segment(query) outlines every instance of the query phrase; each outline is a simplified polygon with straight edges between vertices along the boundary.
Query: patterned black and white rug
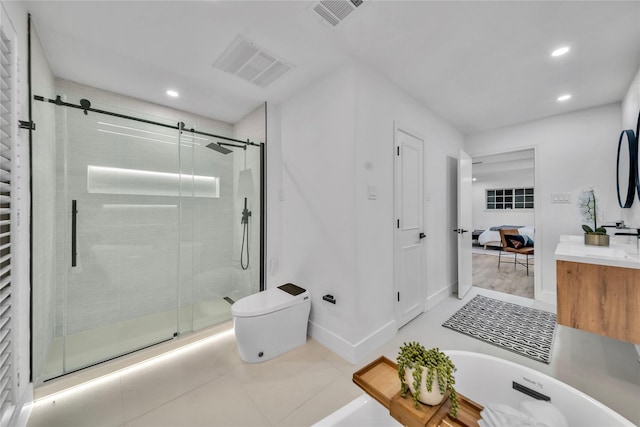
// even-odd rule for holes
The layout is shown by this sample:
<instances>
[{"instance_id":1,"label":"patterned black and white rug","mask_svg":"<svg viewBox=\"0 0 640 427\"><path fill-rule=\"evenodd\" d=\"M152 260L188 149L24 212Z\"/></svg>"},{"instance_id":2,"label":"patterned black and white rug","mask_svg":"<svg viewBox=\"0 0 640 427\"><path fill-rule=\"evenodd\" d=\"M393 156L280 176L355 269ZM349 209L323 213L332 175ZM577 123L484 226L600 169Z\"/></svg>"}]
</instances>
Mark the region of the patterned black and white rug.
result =
<instances>
[{"instance_id":1,"label":"patterned black and white rug","mask_svg":"<svg viewBox=\"0 0 640 427\"><path fill-rule=\"evenodd\" d=\"M551 352L553 345L556 326L556 314L490 298L485 296L477 295L445 322L442 326L506 349L541 362L550 363Z\"/></svg>"}]
</instances>

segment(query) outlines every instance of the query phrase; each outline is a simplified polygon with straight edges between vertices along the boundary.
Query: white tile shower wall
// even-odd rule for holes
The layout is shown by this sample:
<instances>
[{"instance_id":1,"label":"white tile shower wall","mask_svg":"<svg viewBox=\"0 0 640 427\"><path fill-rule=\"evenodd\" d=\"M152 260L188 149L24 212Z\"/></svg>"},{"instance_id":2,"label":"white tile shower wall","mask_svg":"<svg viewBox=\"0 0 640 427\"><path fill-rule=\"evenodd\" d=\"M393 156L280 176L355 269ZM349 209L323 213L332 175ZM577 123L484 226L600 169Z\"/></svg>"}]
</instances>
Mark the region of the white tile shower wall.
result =
<instances>
[{"instance_id":1,"label":"white tile shower wall","mask_svg":"<svg viewBox=\"0 0 640 427\"><path fill-rule=\"evenodd\" d=\"M260 201L260 174L261 170L260 147L248 147L246 151L239 150L234 159L234 170L238 171L234 176L234 191L235 195L233 231L233 263L236 267L240 266L243 236L243 228L240 222L241 214L244 207L244 196L248 197L248 208L251 212L248 231L249 257L249 266L245 271L240 268L233 268L233 277L234 295L230 295L234 300L258 291L260 276L260 226L261 222ZM265 132L266 128L266 104L263 103L235 124L233 130L234 138L241 140L249 140L257 144L265 142L266 138ZM245 169L251 170L251 187L248 194L239 194L239 172ZM244 257L245 266L248 262Z\"/></svg>"},{"instance_id":2,"label":"white tile shower wall","mask_svg":"<svg viewBox=\"0 0 640 427\"><path fill-rule=\"evenodd\" d=\"M92 113L86 118L81 111L57 108L56 112L61 119L65 114L75 125L67 130L58 122L58 145L64 144L66 131L69 142L76 138L78 145L66 147L69 184L58 186L59 196L67 204L57 208L60 220L58 230L59 253L69 253L68 235L70 199L83 200L78 217L78 267L69 270L67 263L58 265L59 290L66 292L66 334L77 333L109 323L121 322L139 316L176 307L177 300L178 266L182 274L180 296L186 303L214 295L230 280L229 263L231 252L228 244L221 244L230 241L232 163L221 155L201 146L181 148L182 167L199 175L214 175L220 177L221 193L218 199L186 197L180 202L177 196L138 196L126 194L87 194L86 165L91 164L128 169L178 173L180 168L174 130L142 125ZM69 102L77 103L80 98L90 99L92 107L112 110L171 124L178 120L208 132L231 135L231 125L169 109L112 93L62 80L57 80L57 94L64 94ZM99 125L104 129L121 133L135 133L120 126L142 129L155 134L137 133L138 139L96 131L97 120L117 126ZM63 293L59 291L56 332L62 335L63 315ZM179 243L178 230L183 234ZM59 165L65 164L59 156Z\"/></svg>"}]
</instances>

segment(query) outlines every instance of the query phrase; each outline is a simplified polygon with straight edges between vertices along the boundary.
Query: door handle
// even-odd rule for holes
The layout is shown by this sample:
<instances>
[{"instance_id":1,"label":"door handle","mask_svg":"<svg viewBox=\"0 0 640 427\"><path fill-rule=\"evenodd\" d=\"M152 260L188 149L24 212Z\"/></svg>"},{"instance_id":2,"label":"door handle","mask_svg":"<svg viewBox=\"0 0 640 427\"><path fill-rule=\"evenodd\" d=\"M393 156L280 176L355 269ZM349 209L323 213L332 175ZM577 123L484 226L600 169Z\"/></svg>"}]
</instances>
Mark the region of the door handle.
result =
<instances>
[{"instance_id":1,"label":"door handle","mask_svg":"<svg viewBox=\"0 0 640 427\"><path fill-rule=\"evenodd\" d=\"M71 239L71 267L76 267L77 263L77 216L78 212L77 207L77 200L72 200L72 207L71 212L72 216Z\"/></svg>"},{"instance_id":2,"label":"door handle","mask_svg":"<svg viewBox=\"0 0 640 427\"><path fill-rule=\"evenodd\" d=\"M426 237L426 234L422 232L419 233L419 238L422 239Z\"/></svg>"},{"instance_id":3,"label":"door handle","mask_svg":"<svg viewBox=\"0 0 640 427\"><path fill-rule=\"evenodd\" d=\"M462 234L468 232L468 230L462 229L454 229L453 231L459 234Z\"/></svg>"}]
</instances>

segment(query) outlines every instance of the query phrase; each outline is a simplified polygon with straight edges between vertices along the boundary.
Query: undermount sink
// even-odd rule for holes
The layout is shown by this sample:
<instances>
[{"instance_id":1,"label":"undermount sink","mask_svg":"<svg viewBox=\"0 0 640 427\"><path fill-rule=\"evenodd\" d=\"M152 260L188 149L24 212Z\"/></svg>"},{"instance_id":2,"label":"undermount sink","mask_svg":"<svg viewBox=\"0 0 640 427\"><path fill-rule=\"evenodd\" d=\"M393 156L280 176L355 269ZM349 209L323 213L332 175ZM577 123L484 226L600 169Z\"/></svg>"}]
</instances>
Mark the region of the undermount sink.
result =
<instances>
[{"instance_id":1,"label":"undermount sink","mask_svg":"<svg viewBox=\"0 0 640 427\"><path fill-rule=\"evenodd\" d=\"M593 246L584 244L584 236L560 235L560 241L556 247L555 256L556 261L565 261L627 268L640 269L640 257L637 238L634 239L633 243L624 243L620 241L612 241L610 246Z\"/></svg>"},{"instance_id":2,"label":"undermount sink","mask_svg":"<svg viewBox=\"0 0 640 427\"><path fill-rule=\"evenodd\" d=\"M578 256L597 257L603 257L619 259L626 259L630 257L628 253L624 249L609 247L599 246L577 245L571 245L567 248L569 253L569 254Z\"/></svg>"}]
</instances>

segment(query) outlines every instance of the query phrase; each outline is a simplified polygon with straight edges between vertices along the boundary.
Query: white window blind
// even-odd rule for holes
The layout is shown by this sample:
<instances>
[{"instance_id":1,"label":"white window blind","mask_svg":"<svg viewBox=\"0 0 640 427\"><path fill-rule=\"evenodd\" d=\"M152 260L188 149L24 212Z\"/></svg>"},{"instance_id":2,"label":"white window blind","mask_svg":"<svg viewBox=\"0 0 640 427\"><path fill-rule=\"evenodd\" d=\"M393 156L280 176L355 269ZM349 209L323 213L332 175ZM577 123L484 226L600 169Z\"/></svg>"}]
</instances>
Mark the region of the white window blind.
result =
<instances>
[{"instance_id":1,"label":"white window blind","mask_svg":"<svg viewBox=\"0 0 640 427\"><path fill-rule=\"evenodd\" d=\"M1 422L3 426L11 419L16 403L17 382L15 371L15 350L13 306L12 257L12 222L14 218L13 187L14 183L13 162L13 150L17 134L17 87L16 37L12 26L6 18L6 14L3 9L0 18L0 400Z\"/></svg>"}]
</instances>

